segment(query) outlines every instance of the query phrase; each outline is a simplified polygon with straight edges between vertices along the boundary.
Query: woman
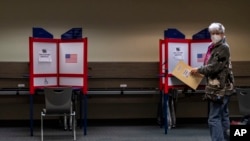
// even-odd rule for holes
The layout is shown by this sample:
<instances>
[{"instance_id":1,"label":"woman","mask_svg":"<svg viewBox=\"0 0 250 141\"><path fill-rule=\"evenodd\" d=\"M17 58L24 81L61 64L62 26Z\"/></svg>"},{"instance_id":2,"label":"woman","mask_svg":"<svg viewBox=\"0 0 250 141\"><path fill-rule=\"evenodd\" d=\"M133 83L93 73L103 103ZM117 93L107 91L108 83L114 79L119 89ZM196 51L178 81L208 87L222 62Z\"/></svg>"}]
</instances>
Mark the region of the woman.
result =
<instances>
[{"instance_id":1,"label":"woman","mask_svg":"<svg viewBox=\"0 0 250 141\"><path fill-rule=\"evenodd\" d=\"M209 100L209 112L208 123L212 140L213 141L222 141L229 140L228 132L230 127L229 112L228 107L229 99L229 95L231 95L233 90L233 84L234 80L232 71L232 67L230 59L230 53L229 46L225 40L225 29L223 25L219 23L212 23L208 28L212 41L208 48L204 62L204 65L198 68L193 68L190 73L194 75L198 73L205 75L207 82L205 89L205 95L204 99Z\"/></svg>"}]
</instances>

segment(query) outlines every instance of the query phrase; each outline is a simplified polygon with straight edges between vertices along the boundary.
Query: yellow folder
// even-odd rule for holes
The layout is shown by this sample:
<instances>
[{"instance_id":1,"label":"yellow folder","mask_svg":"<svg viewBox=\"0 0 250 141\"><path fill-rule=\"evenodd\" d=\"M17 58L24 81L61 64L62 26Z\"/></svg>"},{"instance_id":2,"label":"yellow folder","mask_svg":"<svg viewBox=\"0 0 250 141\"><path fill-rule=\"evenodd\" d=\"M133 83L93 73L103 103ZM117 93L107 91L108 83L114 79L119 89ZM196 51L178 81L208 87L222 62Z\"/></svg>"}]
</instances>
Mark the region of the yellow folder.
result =
<instances>
[{"instance_id":1,"label":"yellow folder","mask_svg":"<svg viewBox=\"0 0 250 141\"><path fill-rule=\"evenodd\" d=\"M172 76L173 75L181 81L193 89L196 90L202 80L204 76L200 74L195 75L191 75L191 71L192 67L187 64L183 61L179 61L172 72Z\"/></svg>"}]
</instances>

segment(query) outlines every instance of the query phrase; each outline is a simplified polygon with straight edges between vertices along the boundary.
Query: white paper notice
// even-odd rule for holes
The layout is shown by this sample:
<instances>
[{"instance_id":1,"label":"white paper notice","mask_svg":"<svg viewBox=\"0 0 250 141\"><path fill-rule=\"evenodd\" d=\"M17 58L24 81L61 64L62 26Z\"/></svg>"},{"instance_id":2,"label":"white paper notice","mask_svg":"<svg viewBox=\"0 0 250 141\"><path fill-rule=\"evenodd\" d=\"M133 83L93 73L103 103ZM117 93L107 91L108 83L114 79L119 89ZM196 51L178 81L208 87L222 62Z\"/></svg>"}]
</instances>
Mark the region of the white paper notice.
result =
<instances>
[{"instance_id":1,"label":"white paper notice","mask_svg":"<svg viewBox=\"0 0 250 141\"><path fill-rule=\"evenodd\" d=\"M45 49L41 49L43 50L39 51L39 54L38 58L39 56L38 61L41 62L52 62L52 60L51 53L47 50Z\"/></svg>"},{"instance_id":2,"label":"white paper notice","mask_svg":"<svg viewBox=\"0 0 250 141\"><path fill-rule=\"evenodd\" d=\"M184 59L183 54L183 52L179 50L181 49L177 47L176 48L177 51L173 52L174 59L177 61L183 60Z\"/></svg>"}]
</instances>

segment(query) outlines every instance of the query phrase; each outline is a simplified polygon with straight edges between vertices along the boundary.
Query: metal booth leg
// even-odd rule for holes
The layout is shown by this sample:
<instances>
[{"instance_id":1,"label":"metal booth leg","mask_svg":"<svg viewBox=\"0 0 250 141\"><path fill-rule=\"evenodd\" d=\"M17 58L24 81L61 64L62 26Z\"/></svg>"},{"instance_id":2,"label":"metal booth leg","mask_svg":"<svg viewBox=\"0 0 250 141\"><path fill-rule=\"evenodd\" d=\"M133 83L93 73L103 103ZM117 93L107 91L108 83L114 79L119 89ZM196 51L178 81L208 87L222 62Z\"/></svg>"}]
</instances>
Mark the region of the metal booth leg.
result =
<instances>
[{"instance_id":1,"label":"metal booth leg","mask_svg":"<svg viewBox=\"0 0 250 141\"><path fill-rule=\"evenodd\" d=\"M165 128L165 134L167 134L168 130L168 115L167 117L168 113L168 94L164 94L164 116L165 122L164 120Z\"/></svg>"},{"instance_id":2,"label":"metal booth leg","mask_svg":"<svg viewBox=\"0 0 250 141\"><path fill-rule=\"evenodd\" d=\"M83 115L83 119L80 120L82 120L83 134L86 135L87 135L87 95L85 94L81 94L81 100L84 101L80 104L82 105L81 108L81 112Z\"/></svg>"},{"instance_id":3,"label":"metal booth leg","mask_svg":"<svg viewBox=\"0 0 250 141\"><path fill-rule=\"evenodd\" d=\"M30 94L30 106L29 104L30 108L30 136L33 136L33 121L34 123L33 118L33 94Z\"/></svg>"}]
</instances>

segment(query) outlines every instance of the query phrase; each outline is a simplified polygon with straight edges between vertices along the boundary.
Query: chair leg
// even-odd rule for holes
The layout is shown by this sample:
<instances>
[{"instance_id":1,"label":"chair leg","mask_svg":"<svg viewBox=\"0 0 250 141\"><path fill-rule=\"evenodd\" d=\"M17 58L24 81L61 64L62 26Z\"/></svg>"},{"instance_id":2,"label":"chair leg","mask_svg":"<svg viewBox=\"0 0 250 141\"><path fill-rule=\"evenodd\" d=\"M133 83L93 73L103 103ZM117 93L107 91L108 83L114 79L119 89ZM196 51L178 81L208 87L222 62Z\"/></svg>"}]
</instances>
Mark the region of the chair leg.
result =
<instances>
[{"instance_id":1,"label":"chair leg","mask_svg":"<svg viewBox=\"0 0 250 141\"><path fill-rule=\"evenodd\" d=\"M43 112L41 112L41 141L43 141Z\"/></svg>"},{"instance_id":2,"label":"chair leg","mask_svg":"<svg viewBox=\"0 0 250 141\"><path fill-rule=\"evenodd\" d=\"M72 124L73 128L73 131L74 141L76 140L76 127L75 120L76 122L75 115L75 111L74 114L72 117L73 119L71 120L73 120Z\"/></svg>"},{"instance_id":3,"label":"chair leg","mask_svg":"<svg viewBox=\"0 0 250 141\"><path fill-rule=\"evenodd\" d=\"M73 116L70 116L69 119L69 130L72 130L72 125L73 121L72 123L73 118L72 120ZM70 114L71 113L73 113L73 106L71 102Z\"/></svg>"},{"instance_id":4,"label":"chair leg","mask_svg":"<svg viewBox=\"0 0 250 141\"><path fill-rule=\"evenodd\" d=\"M72 130L73 124L72 126L73 122L72 116L68 117L70 118L69 121L69 130Z\"/></svg>"},{"instance_id":5,"label":"chair leg","mask_svg":"<svg viewBox=\"0 0 250 141\"><path fill-rule=\"evenodd\" d=\"M64 115L64 129L66 132L67 128L67 115Z\"/></svg>"}]
</instances>

